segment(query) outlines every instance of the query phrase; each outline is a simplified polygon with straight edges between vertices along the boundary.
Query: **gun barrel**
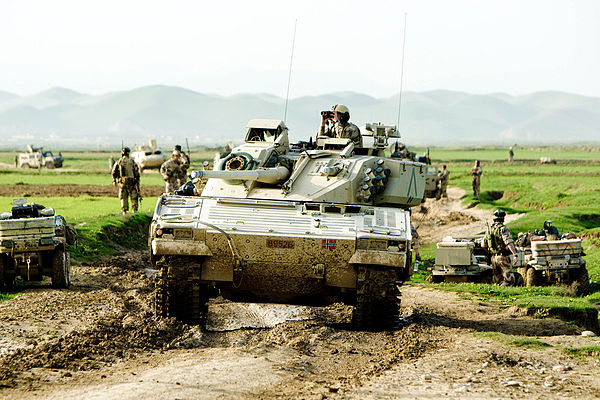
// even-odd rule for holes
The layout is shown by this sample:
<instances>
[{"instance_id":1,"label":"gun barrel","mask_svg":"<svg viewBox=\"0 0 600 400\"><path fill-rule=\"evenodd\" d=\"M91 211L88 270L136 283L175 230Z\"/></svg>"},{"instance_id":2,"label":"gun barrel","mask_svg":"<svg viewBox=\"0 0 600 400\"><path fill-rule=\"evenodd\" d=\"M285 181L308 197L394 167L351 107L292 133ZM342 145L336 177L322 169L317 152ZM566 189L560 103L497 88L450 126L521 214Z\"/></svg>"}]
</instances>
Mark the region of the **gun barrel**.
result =
<instances>
[{"instance_id":1,"label":"gun barrel","mask_svg":"<svg viewBox=\"0 0 600 400\"><path fill-rule=\"evenodd\" d=\"M206 171L202 170L193 172L193 176L197 178L211 178L235 180L257 181L257 182L273 184L278 183L288 178L290 172L286 167L278 166L277 167L271 168L251 170L229 171L210 170Z\"/></svg>"}]
</instances>

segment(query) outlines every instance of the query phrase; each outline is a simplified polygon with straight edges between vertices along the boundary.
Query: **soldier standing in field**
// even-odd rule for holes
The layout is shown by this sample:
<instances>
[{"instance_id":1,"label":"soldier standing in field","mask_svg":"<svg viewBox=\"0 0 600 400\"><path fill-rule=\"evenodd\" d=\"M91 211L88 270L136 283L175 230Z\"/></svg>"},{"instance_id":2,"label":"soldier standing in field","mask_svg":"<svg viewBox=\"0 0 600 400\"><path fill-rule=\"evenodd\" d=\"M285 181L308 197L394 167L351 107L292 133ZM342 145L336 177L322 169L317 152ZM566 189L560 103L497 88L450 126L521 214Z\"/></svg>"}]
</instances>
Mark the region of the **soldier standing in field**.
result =
<instances>
[{"instance_id":1,"label":"soldier standing in field","mask_svg":"<svg viewBox=\"0 0 600 400\"><path fill-rule=\"evenodd\" d=\"M474 165L472 169L471 168L471 173L473 177L472 180L473 196L475 197L479 197L480 191L480 181L482 173L482 169L480 165L480 161L476 160Z\"/></svg>"},{"instance_id":2,"label":"soldier standing in field","mask_svg":"<svg viewBox=\"0 0 600 400\"><path fill-rule=\"evenodd\" d=\"M508 160L511 164L512 163L514 158L514 153L513 148L511 145L509 148L509 156Z\"/></svg>"},{"instance_id":3,"label":"soldier standing in field","mask_svg":"<svg viewBox=\"0 0 600 400\"><path fill-rule=\"evenodd\" d=\"M518 259L517 252L509 228L504 225L504 221L506 214L503 210L496 210L494 213L494 221L485 239L484 246L490 252L494 276L499 283L503 286L515 285L516 281L513 271L513 267L517 265Z\"/></svg>"},{"instance_id":4,"label":"soldier standing in field","mask_svg":"<svg viewBox=\"0 0 600 400\"><path fill-rule=\"evenodd\" d=\"M318 134L318 136L327 136L337 138L348 138L352 140L356 147L362 147L362 138L359 127L349 121L350 117L349 110L346 106L338 104L332 107L332 113L323 112L321 113L322 119Z\"/></svg>"},{"instance_id":5,"label":"soldier standing in field","mask_svg":"<svg viewBox=\"0 0 600 400\"><path fill-rule=\"evenodd\" d=\"M446 198L448 198L447 193L447 189L449 178L449 172L446 165L443 165L442 171L440 172L439 173L439 183L440 193L441 197Z\"/></svg>"},{"instance_id":6,"label":"soldier standing in field","mask_svg":"<svg viewBox=\"0 0 600 400\"><path fill-rule=\"evenodd\" d=\"M172 154L172 158L166 161L161 165L160 172L163 177L165 181L165 192L170 193L177 189L179 181L181 177L182 172L181 167L181 154L178 150L174 150Z\"/></svg>"},{"instance_id":7,"label":"soldier standing in field","mask_svg":"<svg viewBox=\"0 0 600 400\"><path fill-rule=\"evenodd\" d=\"M131 198L132 210L135 214L138 210L139 190L139 183L140 175L138 166L133 160L129 158L130 149L127 147L122 148L122 157L116 161L111 172L114 184L119 184L119 198L121 201L121 210L124 216L129 209L128 199Z\"/></svg>"}]
</instances>

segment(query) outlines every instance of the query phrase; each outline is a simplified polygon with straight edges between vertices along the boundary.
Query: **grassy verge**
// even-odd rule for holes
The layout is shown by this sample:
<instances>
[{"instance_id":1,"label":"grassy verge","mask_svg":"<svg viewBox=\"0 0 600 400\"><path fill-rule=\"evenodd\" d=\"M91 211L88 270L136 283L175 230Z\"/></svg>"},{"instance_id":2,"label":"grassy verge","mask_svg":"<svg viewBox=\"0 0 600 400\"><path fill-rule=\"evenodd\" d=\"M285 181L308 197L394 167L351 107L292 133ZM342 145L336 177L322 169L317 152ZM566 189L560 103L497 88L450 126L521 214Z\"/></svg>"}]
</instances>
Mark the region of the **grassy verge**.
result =
<instances>
[{"instance_id":1,"label":"grassy verge","mask_svg":"<svg viewBox=\"0 0 600 400\"><path fill-rule=\"evenodd\" d=\"M600 359L600 346L587 346L585 347L580 347L578 348L574 347L570 347L562 349L564 353L573 358L583 359L587 357L592 357Z\"/></svg>"},{"instance_id":2,"label":"grassy verge","mask_svg":"<svg viewBox=\"0 0 600 400\"><path fill-rule=\"evenodd\" d=\"M71 256L77 261L91 260L118 253L120 248L141 249L147 247L147 239L148 227L152 217L148 214L138 213L125 218L119 215L110 215L88 221L75 226L78 232L78 242L76 246L70 246Z\"/></svg>"},{"instance_id":3,"label":"grassy verge","mask_svg":"<svg viewBox=\"0 0 600 400\"><path fill-rule=\"evenodd\" d=\"M531 337L523 336L507 335L502 333L496 332L476 332L472 334L476 337L490 339L500 343L533 350L543 350L552 347L550 344L541 341L537 339Z\"/></svg>"}]
</instances>

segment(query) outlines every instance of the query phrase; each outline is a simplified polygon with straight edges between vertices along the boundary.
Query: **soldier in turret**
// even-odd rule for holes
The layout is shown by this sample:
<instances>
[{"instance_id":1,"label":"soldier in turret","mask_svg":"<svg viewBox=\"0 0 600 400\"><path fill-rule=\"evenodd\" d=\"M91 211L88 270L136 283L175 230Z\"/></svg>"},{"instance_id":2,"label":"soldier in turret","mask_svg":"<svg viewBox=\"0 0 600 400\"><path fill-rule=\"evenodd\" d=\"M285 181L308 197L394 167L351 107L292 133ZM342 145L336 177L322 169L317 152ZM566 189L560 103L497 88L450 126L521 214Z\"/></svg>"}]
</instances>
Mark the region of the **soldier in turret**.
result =
<instances>
[{"instance_id":1,"label":"soldier in turret","mask_svg":"<svg viewBox=\"0 0 600 400\"><path fill-rule=\"evenodd\" d=\"M174 191L178 186L179 181L182 173L181 166L181 154L178 150L174 150L172 154L172 158L166 161L161 165L160 172L163 177L165 181L165 192L170 193Z\"/></svg>"},{"instance_id":2,"label":"soldier in turret","mask_svg":"<svg viewBox=\"0 0 600 400\"><path fill-rule=\"evenodd\" d=\"M332 107L332 112L321 112L322 119L318 134L318 136L327 136L337 138L347 138L352 140L356 147L362 147L362 138L359 127L349 121L350 117L349 109L343 105L339 104Z\"/></svg>"},{"instance_id":3,"label":"soldier in turret","mask_svg":"<svg viewBox=\"0 0 600 400\"><path fill-rule=\"evenodd\" d=\"M121 201L121 210L124 216L129 209L128 198L131 198L132 210L135 214L138 210L138 201L140 197L139 190L139 183L140 175L138 166L133 160L129 158L130 149L127 147L122 148L122 157L115 162L111 172L114 184L119 184L119 198Z\"/></svg>"},{"instance_id":4,"label":"soldier in turret","mask_svg":"<svg viewBox=\"0 0 600 400\"><path fill-rule=\"evenodd\" d=\"M484 241L484 248L487 248L491 255L492 266L494 275L499 283L503 286L508 286L515 285L516 281L512 266L516 266L518 259L516 248L509 228L504 225L504 221L506 214L503 210L496 210L494 213L494 221Z\"/></svg>"}]
</instances>

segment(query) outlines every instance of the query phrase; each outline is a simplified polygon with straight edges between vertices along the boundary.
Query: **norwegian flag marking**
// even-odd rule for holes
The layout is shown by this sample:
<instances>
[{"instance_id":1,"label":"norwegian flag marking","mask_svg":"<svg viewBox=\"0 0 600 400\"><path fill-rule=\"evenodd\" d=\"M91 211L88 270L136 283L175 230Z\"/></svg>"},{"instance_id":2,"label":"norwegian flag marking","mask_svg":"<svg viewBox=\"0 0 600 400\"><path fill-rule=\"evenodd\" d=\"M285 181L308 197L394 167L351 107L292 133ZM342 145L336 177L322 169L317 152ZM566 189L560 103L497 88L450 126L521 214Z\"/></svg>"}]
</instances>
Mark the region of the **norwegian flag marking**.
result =
<instances>
[{"instance_id":1,"label":"norwegian flag marking","mask_svg":"<svg viewBox=\"0 0 600 400\"><path fill-rule=\"evenodd\" d=\"M327 249L332 250L336 249L336 240L334 239L322 239L322 249Z\"/></svg>"}]
</instances>

